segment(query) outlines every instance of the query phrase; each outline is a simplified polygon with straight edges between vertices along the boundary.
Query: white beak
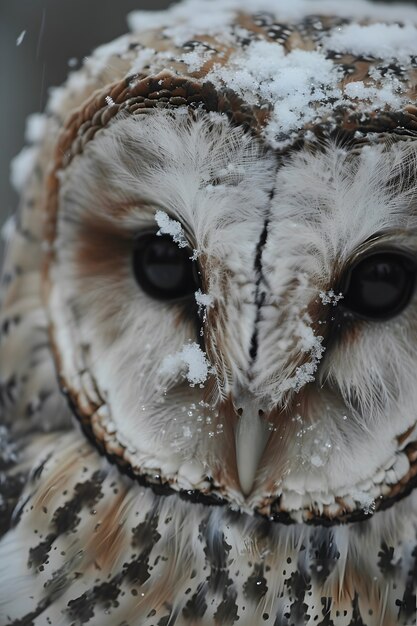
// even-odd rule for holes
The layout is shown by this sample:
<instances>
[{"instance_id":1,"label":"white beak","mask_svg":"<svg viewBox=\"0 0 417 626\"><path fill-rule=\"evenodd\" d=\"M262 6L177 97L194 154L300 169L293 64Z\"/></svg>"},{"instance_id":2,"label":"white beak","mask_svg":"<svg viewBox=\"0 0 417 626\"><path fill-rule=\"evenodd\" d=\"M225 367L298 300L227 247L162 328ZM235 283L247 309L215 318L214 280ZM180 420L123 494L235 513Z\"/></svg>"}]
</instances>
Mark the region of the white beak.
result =
<instances>
[{"instance_id":1,"label":"white beak","mask_svg":"<svg viewBox=\"0 0 417 626\"><path fill-rule=\"evenodd\" d=\"M239 479L242 492L246 496L251 492L254 482L258 466L270 434L267 425L259 415L259 408L253 399L246 398L240 405L242 411L236 429L235 439L236 443L236 456Z\"/></svg>"}]
</instances>

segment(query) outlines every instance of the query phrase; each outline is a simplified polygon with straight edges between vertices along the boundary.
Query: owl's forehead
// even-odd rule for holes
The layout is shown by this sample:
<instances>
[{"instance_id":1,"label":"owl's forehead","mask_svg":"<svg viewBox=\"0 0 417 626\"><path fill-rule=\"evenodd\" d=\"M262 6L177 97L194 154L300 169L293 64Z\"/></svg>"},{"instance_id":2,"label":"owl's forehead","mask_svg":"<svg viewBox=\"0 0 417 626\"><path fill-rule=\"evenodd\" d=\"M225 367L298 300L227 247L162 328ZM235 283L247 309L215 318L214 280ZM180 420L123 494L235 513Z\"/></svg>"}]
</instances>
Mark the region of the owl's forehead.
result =
<instances>
[{"instance_id":1,"label":"owl's forehead","mask_svg":"<svg viewBox=\"0 0 417 626\"><path fill-rule=\"evenodd\" d=\"M209 231L220 248L235 236L234 225L239 224L240 239L256 244L265 220L271 218L271 238L301 246L314 232L329 232L335 254L339 254L342 240L354 247L380 231L403 229L410 211L409 190L404 188L404 172L413 160L417 113L414 103L417 71L417 12L404 9L392 14L381 6L360 1L355 7L355 18L348 18L338 3L297 2L293 11L282 2L245 1L242 6L233 0L226 3L191 0L163 13L133 14L131 21L132 33L96 50L80 72L71 76L66 89L56 92L49 107L64 125L56 152L55 173L60 172L64 181L71 169L77 170L71 194L92 206L96 197L116 215L118 206L125 215L126 204L152 205L149 220L159 207L184 224L200 243ZM53 182L49 215L57 214L57 184Z\"/></svg>"},{"instance_id":2,"label":"owl's forehead","mask_svg":"<svg viewBox=\"0 0 417 626\"><path fill-rule=\"evenodd\" d=\"M71 75L66 88L55 91L48 108L62 120L96 90L86 113L81 116L84 125L93 117L95 122L88 126L89 135L121 110L137 115L145 109L161 106L173 107L184 105L222 112L260 136L274 149L284 151L301 143L310 143L332 134L354 136L357 141L366 140L371 133L392 133L413 136L416 124L415 96L417 76L417 12L412 9L390 10L383 6L360 1L346 10L337 2L296 2L292 10L283 2L248 0L244 3L191 0L164 12L133 13L130 20L132 33L96 50L79 72Z\"/></svg>"},{"instance_id":3,"label":"owl's forehead","mask_svg":"<svg viewBox=\"0 0 417 626\"><path fill-rule=\"evenodd\" d=\"M332 139L313 148L305 146L283 155L268 147L262 139L231 123L224 114L190 111L184 107L173 110L155 110L139 117L132 116L116 119L85 146L84 150L60 174L60 211L113 223L115 229L126 229L127 233L145 228L156 228L155 211L165 211L169 217L180 222L190 240L199 247L207 247L220 258L237 246L242 250L249 243L248 253L253 254L266 220L268 224L268 245L273 246L275 256L301 256L331 244L332 258L350 254L353 249L377 234L414 228L415 185L409 174L415 163L416 151L415 141L377 141L373 144L341 145Z\"/></svg>"}]
</instances>

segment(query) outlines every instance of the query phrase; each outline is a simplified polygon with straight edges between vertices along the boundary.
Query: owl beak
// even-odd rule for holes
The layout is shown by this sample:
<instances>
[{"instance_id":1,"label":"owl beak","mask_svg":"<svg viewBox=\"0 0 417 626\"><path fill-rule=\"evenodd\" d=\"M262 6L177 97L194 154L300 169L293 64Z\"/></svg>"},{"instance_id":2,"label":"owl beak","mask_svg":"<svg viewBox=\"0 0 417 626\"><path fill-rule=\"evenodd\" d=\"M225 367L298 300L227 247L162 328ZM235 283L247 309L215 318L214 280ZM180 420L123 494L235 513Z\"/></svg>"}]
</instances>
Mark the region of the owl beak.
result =
<instances>
[{"instance_id":1,"label":"owl beak","mask_svg":"<svg viewBox=\"0 0 417 626\"><path fill-rule=\"evenodd\" d=\"M260 460L270 435L267 425L262 418L263 413L256 406L253 400L247 399L238 410L239 420L237 423L235 434L236 448L236 459L239 479L242 492L246 497L251 492Z\"/></svg>"}]
</instances>

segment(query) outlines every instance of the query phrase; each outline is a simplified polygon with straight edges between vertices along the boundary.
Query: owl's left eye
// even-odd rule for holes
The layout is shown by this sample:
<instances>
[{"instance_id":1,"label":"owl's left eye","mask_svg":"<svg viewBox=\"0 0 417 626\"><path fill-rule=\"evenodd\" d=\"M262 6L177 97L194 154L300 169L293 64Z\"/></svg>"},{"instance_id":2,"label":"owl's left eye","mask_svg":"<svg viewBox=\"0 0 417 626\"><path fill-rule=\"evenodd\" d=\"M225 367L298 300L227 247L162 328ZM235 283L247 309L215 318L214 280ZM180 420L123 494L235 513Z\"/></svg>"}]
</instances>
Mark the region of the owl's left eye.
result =
<instances>
[{"instance_id":1,"label":"owl's left eye","mask_svg":"<svg viewBox=\"0 0 417 626\"><path fill-rule=\"evenodd\" d=\"M133 272L138 285L150 296L159 300L165 301L181 299L194 293L199 288L198 270L197 263L191 260L192 253L189 248L181 248L167 235L159 236L155 233L145 233L135 240L133 255Z\"/></svg>"},{"instance_id":2,"label":"owl's left eye","mask_svg":"<svg viewBox=\"0 0 417 626\"><path fill-rule=\"evenodd\" d=\"M357 316L370 320L381 321L390 319L402 312L409 303L414 292L416 272L416 262L410 255L397 251L388 251L370 254L355 264L346 278L344 290L343 308Z\"/></svg>"}]
</instances>

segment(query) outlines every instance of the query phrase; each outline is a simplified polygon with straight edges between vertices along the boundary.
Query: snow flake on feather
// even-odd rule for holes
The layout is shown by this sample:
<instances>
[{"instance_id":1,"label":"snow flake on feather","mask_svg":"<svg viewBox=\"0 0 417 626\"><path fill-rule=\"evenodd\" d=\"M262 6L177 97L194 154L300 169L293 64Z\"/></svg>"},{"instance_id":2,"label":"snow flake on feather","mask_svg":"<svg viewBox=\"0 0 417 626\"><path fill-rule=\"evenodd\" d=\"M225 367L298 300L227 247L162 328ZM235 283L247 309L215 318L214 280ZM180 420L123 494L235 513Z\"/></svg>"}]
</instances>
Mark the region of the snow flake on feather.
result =
<instances>
[{"instance_id":1,"label":"snow flake on feather","mask_svg":"<svg viewBox=\"0 0 417 626\"><path fill-rule=\"evenodd\" d=\"M364 25L356 24L349 24L333 32L325 41L326 49L358 56L379 58L391 62L397 62L406 65L410 63L410 58L417 55L417 26L410 24L405 25L377 23Z\"/></svg>"},{"instance_id":2,"label":"snow flake on feather","mask_svg":"<svg viewBox=\"0 0 417 626\"><path fill-rule=\"evenodd\" d=\"M294 376L286 380L282 386L282 392L293 390L297 393L307 384L314 381L316 371L326 348L322 344L323 340L323 336L316 336L311 326L311 321L308 315L305 315L299 322L297 326L296 334L299 338L299 348L302 353L309 354L309 360L296 368Z\"/></svg>"},{"instance_id":3,"label":"snow flake on feather","mask_svg":"<svg viewBox=\"0 0 417 626\"><path fill-rule=\"evenodd\" d=\"M133 12L128 20L133 31L141 33L149 29L160 30L164 38L170 39L178 48L187 49L185 45L199 37L214 37L217 47L232 51L225 64L224 51L216 58L216 50L203 44L177 57L191 72L202 71L207 61L213 62L205 78L221 91L226 87L232 89L250 105L267 108L270 112L264 128L264 137L273 148L281 149L291 144L302 129L325 119L331 124L337 108L361 112L390 108L399 109L407 103L405 82L395 77L395 71L385 69L390 64L399 64L399 71L412 68L417 51L417 10L407 7L388 7L359 0L346 6L339 2L316 0L295 0L291 4L280 0L211 0L187 0L164 12ZM239 14L246 11L251 16L267 13L273 23L286 24L304 40L306 47L286 47L284 42L262 40L258 32L245 30L239 23ZM382 64L369 67L368 76L357 80L346 80L355 68L334 60L345 55L352 55L358 59L374 59ZM305 24L312 15L334 15L334 25L326 28L319 19L313 36L305 32ZM356 20L379 20L375 23L341 25L340 18L352 18L353 14ZM164 51L155 52L155 59L162 66L171 66ZM395 23L380 23L385 19Z\"/></svg>"},{"instance_id":4,"label":"snow flake on feather","mask_svg":"<svg viewBox=\"0 0 417 626\"><path fill-rule=\"evenodd\" d=\"M177 221L171 218L163 211L158 210L155 214L155 219L160 229L156 234L160 236L165 235L170 235L175 243L181 248L187 247L188 243L183 231L182 225Z\"/></svg>"},{"instance_id":5,"label":"snow flake on feather","mask_svg":"<svg viewBox=\"0 0 417 626\"><path fill-rule=\"evenodd\" d=\"M210 365L207 359L206 355L196 343L191 343L183 346L181 350L175 354L167 356L163 361L160 369L160 373L167 376L174 377L180 372L185 370L185 376L191 385L202 384L205 382L211 370Z\"/></svg>"}]
</instances>

